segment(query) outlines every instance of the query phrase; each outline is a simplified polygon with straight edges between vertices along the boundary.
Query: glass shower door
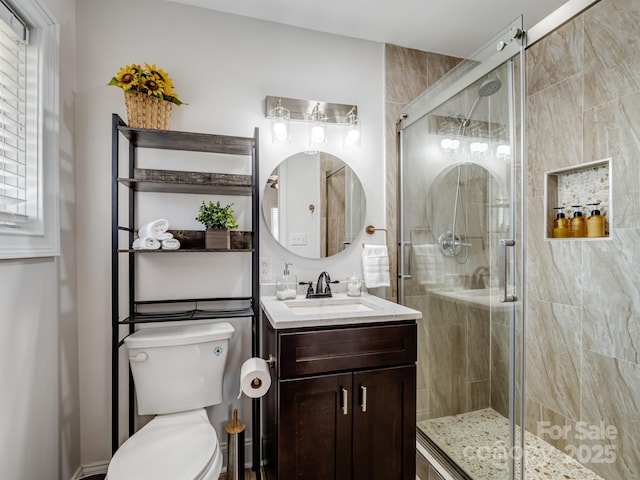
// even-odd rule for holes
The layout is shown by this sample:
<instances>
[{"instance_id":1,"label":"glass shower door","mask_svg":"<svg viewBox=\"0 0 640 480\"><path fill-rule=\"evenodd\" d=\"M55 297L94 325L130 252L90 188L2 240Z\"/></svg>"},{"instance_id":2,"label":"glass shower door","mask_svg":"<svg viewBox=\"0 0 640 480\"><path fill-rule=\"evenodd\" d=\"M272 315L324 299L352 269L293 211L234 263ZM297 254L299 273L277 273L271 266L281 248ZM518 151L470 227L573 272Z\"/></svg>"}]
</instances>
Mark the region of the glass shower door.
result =
<instances>
[{"instance_id":1,"label":"glass shower door","mask_svg":"<svg viewBox=\"0 0 640 480\"><path fill-rule=\"evenodd\" d=\"M482 60L466 61L410 106L400 129L401 161L401 229L398 290L401 303L423 311L418 342L417 430L424 446L435 457L451 465L464 477L475 479L510 479L522 477L519 463L522 440L517 424L521 419L522 323L521 293L522 262L521 227L521 140L518 136L521 111L520 63L521 41L517 34L520 23L516 22L503 32L474 58Z\"/></svg>"}]
</instances>

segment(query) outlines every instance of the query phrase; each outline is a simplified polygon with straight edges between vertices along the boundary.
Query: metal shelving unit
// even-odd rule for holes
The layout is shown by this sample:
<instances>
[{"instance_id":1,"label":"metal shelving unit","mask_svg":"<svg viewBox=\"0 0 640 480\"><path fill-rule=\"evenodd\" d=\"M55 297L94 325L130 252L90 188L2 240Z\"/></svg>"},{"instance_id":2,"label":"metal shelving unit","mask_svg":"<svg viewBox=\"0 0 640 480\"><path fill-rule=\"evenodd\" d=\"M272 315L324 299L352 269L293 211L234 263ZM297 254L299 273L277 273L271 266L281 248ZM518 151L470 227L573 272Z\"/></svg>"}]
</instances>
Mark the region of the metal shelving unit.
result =
<instances>
[{"instance_id":1,"label":"metal shelving unit","mask_svg":"<svg viewBox=\"0 0 640 480\"><path fill-rule=\"evenodd\" d=\"M134 333L136 324L194 320L245 318L252 318L252 357L259 354L259 247L258 142L259 131L256 127L253 137L239 137L177 131L130 128L117 114L112 114L112 452L119 448L119 351L124 343L119 327L128 326L128 334ZM204 249L204 235L200 232L178 232L175 236L185 235L185 247L178 250L134 250L129 248L135 238L135 209L137 192L149 192L251 196L251 232L242 232L241 241L230 249ZM198 252L242 252L251 254L251 296L183 299L138 300L135 287L136 273L135 256L141 254L186 254ZM197 152L250 157L252 175L137 169L137 152L140 148ZM260 480L260 399L252 399L253 463L256 478ZM121 279L119 261L121 255L128 255L128 273L126 281L128 288L128 300L127 315L120 316L121 300L119 290ZM130 436L134 431L134 390L133 379L129 370L128 420ZM121 137L128 142L127 172L121 171L120 146ZM119 215L121 187L128 191L126 220ZM121 248L121 231L128 232L128 248Z\"/></svg>"}]
</instances>

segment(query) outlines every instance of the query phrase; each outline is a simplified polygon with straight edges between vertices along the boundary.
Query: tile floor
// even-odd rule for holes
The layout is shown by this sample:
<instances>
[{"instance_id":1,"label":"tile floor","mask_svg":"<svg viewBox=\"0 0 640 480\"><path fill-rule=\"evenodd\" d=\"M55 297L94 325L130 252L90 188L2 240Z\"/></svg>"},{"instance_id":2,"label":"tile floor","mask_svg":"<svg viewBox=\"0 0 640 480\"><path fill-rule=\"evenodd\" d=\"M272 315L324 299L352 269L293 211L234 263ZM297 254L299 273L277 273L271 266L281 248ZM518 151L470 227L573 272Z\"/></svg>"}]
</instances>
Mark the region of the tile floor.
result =
<instances>
[{"instance_id":1,"label":"tile floor","mask_svg":"<svg viewBox=\"0 0 640 480\"><path fill-rule=\"evenodd\" d=\"M483 480L507 480L509 471L508 460L502 453L505 449L505 440L508 436L509 423L507 419L492 409L488 408L467 413L418 422L418 428L422 429L442 450L474 479ZM572 480L604 480L604 479L561 451L529 432L525 432L526 466L527 478L531 480L554 478ZM484 454L476 456L476 452Z\"/></svg>"}]
</instances>

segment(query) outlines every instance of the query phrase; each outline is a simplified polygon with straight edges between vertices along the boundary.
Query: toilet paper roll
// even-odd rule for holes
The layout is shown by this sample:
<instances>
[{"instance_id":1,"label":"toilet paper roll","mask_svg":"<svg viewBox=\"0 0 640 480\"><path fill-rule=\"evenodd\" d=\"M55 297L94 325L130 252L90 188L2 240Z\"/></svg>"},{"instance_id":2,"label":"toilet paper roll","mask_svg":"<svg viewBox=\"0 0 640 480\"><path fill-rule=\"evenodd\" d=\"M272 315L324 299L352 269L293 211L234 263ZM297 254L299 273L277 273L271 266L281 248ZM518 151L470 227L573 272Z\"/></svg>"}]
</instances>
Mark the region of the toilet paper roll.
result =
<instances>
[{"instance_id":1,"label":"toilet paper roll","mask_svg":"<svg viewBox=\"0 0 640 480\"><path fill-rule=\"evenodd\" d=\"M271 383L271 379L269 367L267 363L264 359L254 357L245 361L241 367L240 378L240 391L238 397L239 399L243 393L251 398L258 398L264 396L270 387Z\"/></svg>"}]
</instances>

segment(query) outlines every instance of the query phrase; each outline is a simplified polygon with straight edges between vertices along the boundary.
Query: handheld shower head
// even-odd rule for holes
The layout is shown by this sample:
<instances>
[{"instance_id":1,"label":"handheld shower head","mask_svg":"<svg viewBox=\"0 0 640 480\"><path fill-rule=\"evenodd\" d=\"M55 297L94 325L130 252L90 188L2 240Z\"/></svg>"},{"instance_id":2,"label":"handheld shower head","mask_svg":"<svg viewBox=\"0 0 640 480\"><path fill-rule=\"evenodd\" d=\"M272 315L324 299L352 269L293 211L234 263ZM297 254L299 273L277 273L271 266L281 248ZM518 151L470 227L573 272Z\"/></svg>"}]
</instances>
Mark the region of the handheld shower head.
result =
<instances>
[{"instance_id":1,"label":"handheld shower head","mask_svg":"<svg viewBox=\"0 0 640 480\"><path fill-rule=\"evenodd\" d=\"M486 81L480 86L478 93L479 97L485 97L490 96L498 92L502 86L502 82L498 78L494 78Z\"/></svg>"},{"instance_id":2,"label":"handheld shower head","mask_svg":"<svg viewBox=\"0 0 640 480\"><path fill-rule=\"evenodd\" d=\"M461 128L467 127L470 122L470 118L478 103L481 98L491 96L498 92L502 86L502 82L497 78L495 78L484 81L478 90L478 94L474 100L468 113L461 121Z\"/></svg>"}]
</instances>

